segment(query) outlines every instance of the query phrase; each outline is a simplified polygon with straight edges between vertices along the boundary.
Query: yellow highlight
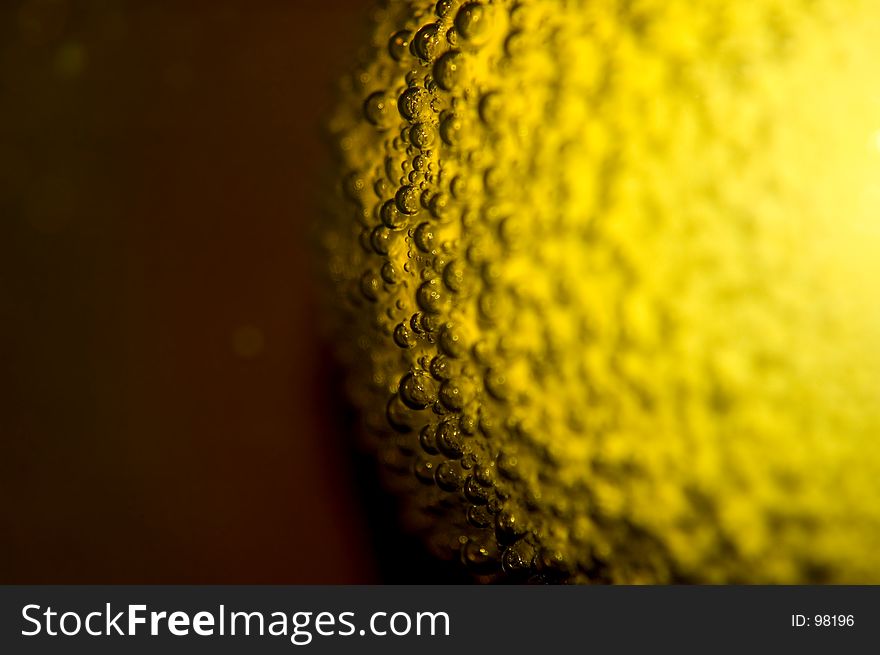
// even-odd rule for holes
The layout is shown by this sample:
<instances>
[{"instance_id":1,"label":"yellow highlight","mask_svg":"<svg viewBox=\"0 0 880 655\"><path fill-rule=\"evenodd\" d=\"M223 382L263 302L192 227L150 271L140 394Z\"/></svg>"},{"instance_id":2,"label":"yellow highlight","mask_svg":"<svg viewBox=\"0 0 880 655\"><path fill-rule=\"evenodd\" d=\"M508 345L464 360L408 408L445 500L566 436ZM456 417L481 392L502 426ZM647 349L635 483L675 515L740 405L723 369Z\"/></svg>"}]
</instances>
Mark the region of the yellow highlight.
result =
<instances>
[{"instance_id":1,"label":"yellow highlight","mask_svg":"<svg viewBox=\"0 0 880 655\"><path fill-rule=\"evenodd\" d=\"M409 521L441 557L458 557L482 580L510 579L552 582L880 582L880 97L880 6L868 0L700 0L503 0L476 2L417 0L377 9L372 52L345 82L344 99L331 125L338 142L341 191L334 219L322 227L335 293L336 338L367 439L405 503Z\"/></svg>"}]
</instances>

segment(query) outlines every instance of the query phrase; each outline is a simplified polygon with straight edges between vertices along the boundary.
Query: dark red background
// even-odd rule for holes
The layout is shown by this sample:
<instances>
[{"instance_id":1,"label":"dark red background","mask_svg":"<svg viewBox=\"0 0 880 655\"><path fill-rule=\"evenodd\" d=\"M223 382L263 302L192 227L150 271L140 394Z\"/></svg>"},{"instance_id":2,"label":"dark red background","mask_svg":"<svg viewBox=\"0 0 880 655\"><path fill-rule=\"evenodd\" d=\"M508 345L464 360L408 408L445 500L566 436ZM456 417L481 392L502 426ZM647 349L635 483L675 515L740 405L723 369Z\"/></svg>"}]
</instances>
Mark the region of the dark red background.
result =
<instances>
[{"instance_id":1,"label":"dark red background","mask_svg":"<svg viewBox=\"0 0 880 655\"><path fill-rule=\"evenodd\" d=\"M307 223L314 217L316 174L328 164L319 127L333 101L334 81L351 59L366 17L364 0L145 2L30 0L0 5L0 494L0 582L367 582L381 579L347 442L331 418L340 411L326 391L327 361L316 331Z\"/></svg>"}]
</instances>

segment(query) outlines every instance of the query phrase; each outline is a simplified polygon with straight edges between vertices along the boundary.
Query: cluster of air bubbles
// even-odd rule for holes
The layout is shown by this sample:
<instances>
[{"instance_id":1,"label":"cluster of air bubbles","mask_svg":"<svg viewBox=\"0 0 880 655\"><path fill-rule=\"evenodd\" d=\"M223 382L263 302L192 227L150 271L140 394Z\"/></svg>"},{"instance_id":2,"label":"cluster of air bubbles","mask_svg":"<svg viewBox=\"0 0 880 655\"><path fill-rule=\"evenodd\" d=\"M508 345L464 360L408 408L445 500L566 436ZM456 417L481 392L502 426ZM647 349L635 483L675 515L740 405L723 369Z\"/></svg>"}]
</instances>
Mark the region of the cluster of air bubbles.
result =
<instances>
[{"instance_id":1,"label":"cluster of air bubbles","mask_svg":"<svg viewBox=\"0 0 880 655\"><path fill-rule=\"evenodd\" d=\"M487 325L510 318L500 311L506 294L497 288L498 272L488 261L509 241L523 238L512 228L499 225L503 218L483 207L484 190L496 199L505 192L504 172L488 167L477 142L471 142L470 126L500 130L504 102L496 89L475 86L469 77L480 69L470 59L486 51L498 5L475 1L439 0L430 12L416 14L419 22L388 31L386 66L377 76L363 77L360 126L383 144L384 156L371 169L352 172L343 182L344 195L356 206L364 264L352 290L375 311L376 327L394 348L396 372L387 367L373 382L383 392L384 422L396 437L388 465L403 471L438 512L447 514L462 532L455 535L463 564L475 574L519 576L537 568L540 550L525 536L529 530L523 510L509 508L510 484L521 480L515 452L501 452L495 443L507 429L507 415L514 404L497 343L474 341L475 325L453 313L466 302ZM461 232L478 228L483 236L461 240ZM500 40L493 46L496 57L502 46Z\"/></svg>"}]
</instances>

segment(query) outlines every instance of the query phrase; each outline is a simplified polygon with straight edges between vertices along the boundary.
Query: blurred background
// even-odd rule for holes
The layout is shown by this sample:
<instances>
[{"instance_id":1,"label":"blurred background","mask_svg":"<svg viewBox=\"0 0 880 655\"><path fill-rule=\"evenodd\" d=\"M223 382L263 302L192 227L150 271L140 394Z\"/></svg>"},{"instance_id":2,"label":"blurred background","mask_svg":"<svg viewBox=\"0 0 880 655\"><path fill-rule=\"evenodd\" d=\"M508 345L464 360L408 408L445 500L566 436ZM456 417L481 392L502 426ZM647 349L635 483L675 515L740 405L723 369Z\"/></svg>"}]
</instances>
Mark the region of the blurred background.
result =
<instances>
[{"instance_id":1,"label":"blurred background","mask_svg":"<svg viewBox=\"0 0 880 655\"><path fill-rule=\"evenodd\" d=\"M340 400L328 383L332 375L313 320L316 302L309 259L308 223L315 218L316 173L329 163L320 127L334 99L335 79L350 64L367 16L368 0L154 1L11 0L0 4L0 395L0 578L1 583L271 583L407 582L422 556L417 545L396 534L392 508L375 490L369 466L352 453Z\"/></svg>"}]
</instances>

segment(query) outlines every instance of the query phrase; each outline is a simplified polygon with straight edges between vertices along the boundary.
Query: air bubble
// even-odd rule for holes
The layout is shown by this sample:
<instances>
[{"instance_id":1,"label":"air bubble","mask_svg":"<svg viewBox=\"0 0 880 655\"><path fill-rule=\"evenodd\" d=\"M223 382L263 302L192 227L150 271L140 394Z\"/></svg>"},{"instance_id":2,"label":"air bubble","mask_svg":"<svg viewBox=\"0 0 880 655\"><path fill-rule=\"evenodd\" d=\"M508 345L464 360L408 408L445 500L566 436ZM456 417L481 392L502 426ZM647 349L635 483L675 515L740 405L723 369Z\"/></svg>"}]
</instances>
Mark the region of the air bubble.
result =
<instances>
[{"instance_id":1,"label":"air bubble","mask_svg":"<svg viewBox=\"0 0 880 655\"><path fill-rule=\"evenodd\" d=\"M438 17L442 18L446 16L450 11L454 4L454 0L439 0L436 4L435 8L435 12Z\"/></svg>"},{"instance_id":2,"label":"air bubble","mask_svg":"<svg viewBox=\"0 0 880 655\"><path fill-rule=\"evenodd\" d=\"M454 89L461 81L463 64L464 60L460 52L456 50L451 50L439 57L435 63L433 69L434 78L437 83L443 90L450 91Z\"/></svg>"},{"instance_id":3,"label":"air bubble","mask_svg":"<svg viewBox=\"0 0 880 655\"><path fill-rule=\"evenodd\" d=\"M488 10L480 2L466 2L459 10L455 19L455 27L463 39L477 43L475 42L480 42L487 36L490 27L489 22Z\"/></svg>"},{"instance_id":4,"label":"air bubble","mask_svg":"<svg viewBox=\"0 0 880 655\"><path fill-rule=\"evenodd\" d=\"M409 216L418 213L420 208L419 197L419 193L417 189L411 185L407 185L400 188L396 193L394 202L401 213Z\"/></svg>"},{"instance_id":5,"label":"air bubble","mask_svg":"<svg viewBox=\"0 0 880 655\"><path fill-rule=\"evenodd\" d=\"M385 158L384 170L387 177L390 182L395 183L399 175L399 158L389 156Z\"/></svg>"},{"instance_id":6,"label":"air bubble","mask_svg":"<svg viewBox=\"0 0 880 655\"><path fill-rule=\"evenodd\" d=\"M474 476L470 476L465 480L464 490L466 497L473 503L477 505L483 505L487 503L490 492L476 480Z\"/></svg>"},{"instance_id":7,"label":"air bubble","mask_svg":"<svg viewBox=\"0 0 880 655\"><path fill-rule=\"evenodd\" d=\"M493 353L492 354L492 349L488 341L484 339L481 339L474 344L472 348L472 354L475 362L483 365L487 365L491 362Z\"/></svg>"},{"instance_id":8,"label":"air bubble","mask_svg":"<svg viewBox=\"0 0 880 655\"><path fill-rule=\"evenodd\" d=\"M389 53L393 59L399 62L405 57L410 45L411 32L407 30L400 30L392 35L390 39L389 38L388 49Z\"/></svg>"},{"instance_id":9,"label":"air bubble","mask_svg":"<svg viewBox=\"0 0 880 655\"><path fill-rule=\"evenodd\" d=\"M444 299L441 290L441 284L439 279L433 278L422 283L417 292L417 301L420 308L427 312L436 314L441 311L444 303Z\"/></svg>"},{"instance_id":10,"label":"air bubble","mask_svg":"<svg viewBox=\"0 0 880 655\"><path fill-rule=\"evenodd\" d=\"M450 184L450 190L453 197L459 200L465 199L468 194L468 183L464 176L458 175L460 176L455 176Z\"/></svg>"},{"instance_id":11,"label":"air bubble","mask_svg":"<svg viewBox=\"0 0 880 655\"><path fill-rule=\"evenodd\" d=\"M420 316L421 327L423 332L431 334L435 333L437 330L437 318L431 314L425 313L421 313Z\"/></svg>"},{"instance_id":12,"label":"air bubble","mask_svg":"<svg viewBox=\"0 0 880 655\"><path fill-rule=\"evenodd\" d=\"M381 268L380 275L385 282L389 284L397 284L399 281L399 275L397 269L391 261L386 261Z\"/></svg>"},{"instance_id":13,"label":"air bubble","mask_svg":"<svg viewBox=\"0 0 880 655\"><path fill-rule=\"evenodd\" d=\"M409 323L413 331L418 334L424 334L425 330L422 323L423 314L420 312L415 312L411 317Z\"/></svg>"},{"instance_id":14,"label":"air bubble","mask_svg":"<svg viewBox=\"0 0 880 655\"><path fill-rule=\"evenodd\" d=\"M453 411L461 411L471 399L473 394L473 388L466 378L454 378L443 383L439 393L439 397L444 406Z\"/></svg>"},{"instance_id":15,"label":"air bubble","mask_svg":"<svg viewBox=\"0 0 880 655\"><path fill-rule=\"evenodd\" d=\"M400 96L398 100L398 109L402 117L408 121L413 122L417 120L429 109L428 104L428 95L424 90L417 87L412 87L405 90Z\"/></svg>"},{"instance_id":16,"label":"air bubble","mask_svg":"<svg viewBox=\"0 0 880 655\"><path fill-rule=\"evenodd\" d=\"M496 459L496 467L503 477L511 481L516 481L520 478L519 463L518 457L512 454L501 452Z\"/></svg>"},{"instance_id":17,"label":"air bubble","mask_svg":"<svg viewBox=\"0 0 880 655\"><path fill-rule=\"evenodd\" d=\"M500 421L496 420L496 417L487 412L483 412L480 417L479 424L479 428L483 435L489 439L497 439L500 435L501 430Z\"/></svg>"},{"instance_id":18,"label":"air bubble","mask_svg":"<svg viewBox=\"0 0 880 655\"><path fill-rule=\"evenodd\" d=\"M443 274L443 281L447 288L454 292L460 292L464 284L464 266L460 260L452 260L444 267Z\"/></svg>"},{"instance_id":19,"label":"air bubble","mask_svg":"<svg viewBox=\"0 0 880 655\"><path fill-rule=\"evenodd\" d=\"M460 327L452 323L448 323L441 328L439 343L440 347L444 354L454 358L459 358L464 357L467 353L467 346L463 331Z\"/></svg>"},{"instance_id":20,"label":"air bubble","mask_svg":"<svg viewBox=\"0 0 880 655\"><path fill-rule=\"evenodd\" d=\"M392 238L392 232L386 227L382 226L378 226L372 230L370 238L371 246L376 253L383 256L388 254Z\"/></svg>"},{"instance_id":21,"label":"air bubble","mask_svg":"<svg viewBox=\"0 0 880 655\"><path fill-rule=\"evenodd\" d=\"M497 194L502 188L504 177L504 171L499 167L488 167L484 174L484 182L485 190L490 194Z\"/></svg>"},{"instance_id":22,"label":"air bubble","mask_svg":"<svg viewBox=\"0 0 880 655\"><path fill-rule=\"evenodd\" d=\"M374 125L380 127L387 126L391 114L385 93L381 91L377 91L369 96L365 101L363 107L364 114L368 121Z\"/></svg>"},{"instance_id":23,"label":"air bubble","mask_svg":"<svg viewBox=\"0 0 880 655\"><path fill-rule=\"evenodd\" d=\"M346 177L343 184L343 190L346 196L353 201L360 202L362 193L366 187L366 183L362 176L358 172L353 172Z\"/></svg>"},{"instance_id":24,"label":"air bubble","mask_svg":"<svg viewBox=\"0 0 880 655\"><path fill-rule=\"evenodd\" d=\"M502 557L502 566L504 571L509 575L516 575L526 573L532 569L535 556L535 549L526 541L522 540L506 548Z\"/></svg>"},{"instance_id":25,"label":"air bubble","mask_svg":"<svg viewBox=\"0 0 880 655\"><path fill-rule=\"evenodd\" d=\"M497 261L487 260L484 263L481 269L481 276L485 285L491 288L495 287L501 279L502 275L501 267Z\"/></svg>"},{"instance_id":26,"label":"air bubble","mask_svg":"<svg viewBox=\"0 0 880 655\"><path fill-rule=\"evenodd\" d=\"M435 238L432 227L428 222L422 222L416 229L413 237L416 245L422 252L429 254L433 252Z\"/></svg>"},{"instance_id":27,"label":"air bubble","mask_svg":"<svg viewBox=\"0 0 880 655\"><path fill-rule=\"evenodd\" d=\"M440 133L441 137L446 144L450 146L455 146L460 142L463 125L461 118L457 115L453 113L447 113L440 123Z\"/></svg>"},{"instance_id":28,"label":"air bubble","mask_svg":"<svg viewBox=\"0 0 880 655\"><path fill-rule=\"evenodd\" d=\"M402 402L398 394L394 394L389 401L386 407L386 419L388 423L394 430L403 434L409 433L414 429L413 424L413 417L409 409Z\"/></svg>"},{"instance_id":29,"label":"air bubble","mask_svg":"<svg viewBox=\"0 0 880 655\"><path fill-rule=\"evenodd\" d=\"M510 396L510 389L506 375L503 370L491 368L486 371L484 379L485 386L488 393L497 400L502 401L508 400Z\"/></svg>"},{"instance_id":30,"label":"air bubble","mask_svg":"<svg viewBox=\"0 0 880 655\"><path fill-rule=\"evenodd\" d=\"M433 197L433 193L429 188L425 188L420 195L420 202L421 206L427 209L430 207L430 204Z\"/></svg>"},{"instance_id":31,"label":"air bubble","mask_svg":"<svg viewBox=\"0 0 880 655\"><path fill-rule=\"evenodd\" d=\"M431 361L430 368L430 372L433 377L439 381L443 381L451 378L453 373L451 364L447 358L443 355L436 355Z\"/></svg>"},{"instance_id":32,"label":"air bubble","mask_svg":"<svg viewBox=\"0 0 880 655\"><path fill-rule=\"evenodd\" d=\"M446 218L449 205L449 196L443 192L434 194L430 201L429 208L432 215L439 220Z\"/></svg>"},{"instance_id":33,"label":"air bubble","mask_svg":"<svg viewBox=\"0 0 880 655\"><path fill-rule=\"evenodd\" d=\"M417 337L412 332L406 322L402 322L396 326L393 335L393 340L398 347L405 349L413 348L417 343Z\"/></svg>"},{"instance_id":34,"label":"air bubble","mask_svg":"<svg viewBox=\"0 0 880 655\"><path fill-rule=\"evenodd\" d=\"M425 452L431 455L439 454L436 439L436 427L430 424L427 424L420 430L419 441L422 448Z\"/></svg>"},{"instance_id":35,"label":"air bubble","mask_svg":"<svg viewBox=\"0 0 880 655\"><path fill-rule=\"evenodd\" d=\"M451 459L460 459L464 453L464 448L459 428L457 424L457 419L453 418L449 418L440 423L436 433L437 445L440 450L443 454Z\"/></svg>"},{"instance_id":36,"label":"air bubble","mask_svg":"<svg viewBox=\"0 0 880 655\"><path fill-rule=\"evenodd\" d=\"M467 509L467 520L469 524L478 529L484 529L492 526L494 519L493 515L487 505L473 505Z\"/></svg>"},{"instance_id":37,"label":"air bubble","mask_svg":"<svg viewBox=\"0 0 880 655\"><path fill-rule=\"evenodd\" d=\"M438 486L445 491L450 492L458 491L462 486L463 482L463 478L460 466L454 462L448 461L444 461L438 465L435 471L435 480Z\"/></svg>"},{"instance_id":38,"label":"air bubble","mask_svg":"<svg viewBox=\"0 0 880 655\"><path fill-rule=\"evenodd\" d=\"M401 400L410 408L419 410L425 408L429 405L433 404L436 398L436 382L427 374L421 371L414 371L405 375L401 380L399 387Z\"/></svg>"},{"instance_id":39,"label":"air bubble","mask_svg":"<svg viewBox=\"0 0 880 655\"><path fill-rule=\"evenodd\" d=\"M366 271L362 277L360 286L363 296L373 302L377 302L381 284L378 277L371 271Z\"/></svg>"},{"instance_id":40,"label":"air bubble","mask_svg":"<svg viewBox=\"0 0 880 655\"><path fill-rule=\"evenodd\" d=\"M495 525L496 537L500 543L513 543L525 534L526 529L521 518L512 509L502 509L497 515L495 519Z\"/></svg>"},{"instance_id":41,"label":"air bubble","mask_svg":"<svg viewBox=\"0 0 880 655\"><path fill-rule=\"evenodd\" d=\"M524 236L526 232L520 219L514 216L508 216L499 222L498 231L501 242L508 248L516 248L524 244Z\"/></svg>"},{"instance_id":42,"label":"air bubble","mask_svg":"<svg viewBox=\"0 0 880 655\"><path fill-rule=\"evenodd\" d=\"M387 179L381 177L376 180L373 186L374 192L379 199L383 198L389 195L391 191L391 187Z\"/></svg>"},{"instance_id":43,"label":"air bubble","mask_svg":"<svg viewBox=\"0 0 880 655\"><path fill-rule=\"evenodd\" d=\"M409 137L410 141L413 145L421 150L428 148L435 141L435 131L433 127L426 123L418 123L409 129Z\"/></svg>"},{"instance_id":44,"label":"air bubble","mask_svg":"<svg viewBox=\"0 0 880 655\"><path fill-rule=\"evenodd\" d=\"M466 568L473 573L479 575L486 575L497 571L499 564L499 554L494 544L482 544L474 540L470 540L462 546L462 560ZM468 512L468 519L470 523L476 527L487 527L476 525L480 520L471 521L471 510L476 510L477 515L481 513L481 508L471 508ZM491 516L489 520L491 523Z\"/></svg>"},{"instance_id":45,"label":"air bubble","mask_svg":"<svg viewBox=\"0 0 880 655\"><path fill-rule=\"evenodd\" d=\"M493 468L486 466L478 466L474 471L473 477L480 484L485 487L491 487L494 483L494 479Z\"/></svg>"},{"instance_id":46,"label":"air bubble","mask_svg":"<svg viewBox=\"0 0 880 655\"><path fill-rule=\"evenodd\" d=\"M412 54L426 62L432 60L439 45L439 29L437 24L429 24L420 28L413 38L410 46Z\"/></svg>"},{"instance_id":47,"label":"air bubble","mask_svg":"<svg viewBox=\"0 0 880 655\"><path fill-rule=\"evenodd\" d=\"M421 154L416 156L413 160L413 167L415 171L424 172L428 167L428 158L424 155Z\"/></svg>"},{"instance_id":48,"label":"air bubble","mask_svg":"<svg viewBox=\"0 0 880 655\"><path fill-rule=\"evenodd\" d=\"M392 230L400 230L406 228L408 224L408 217L400 212L394 200L390 200L385 202L380 211L380 217L384 226Z\"/></svg>"},{"instance_id":49,"label":"air bubble","mask_svg":"<svg viewBox=\"0 0 880 655\"><path fill-rule=\"evenodd\" d=\"M425 458L420 457L415 460L413 470L417 479L424 484L429 485L433 485L434 483L435 465L431 461Z\"/></svg>"}]
</instances>

